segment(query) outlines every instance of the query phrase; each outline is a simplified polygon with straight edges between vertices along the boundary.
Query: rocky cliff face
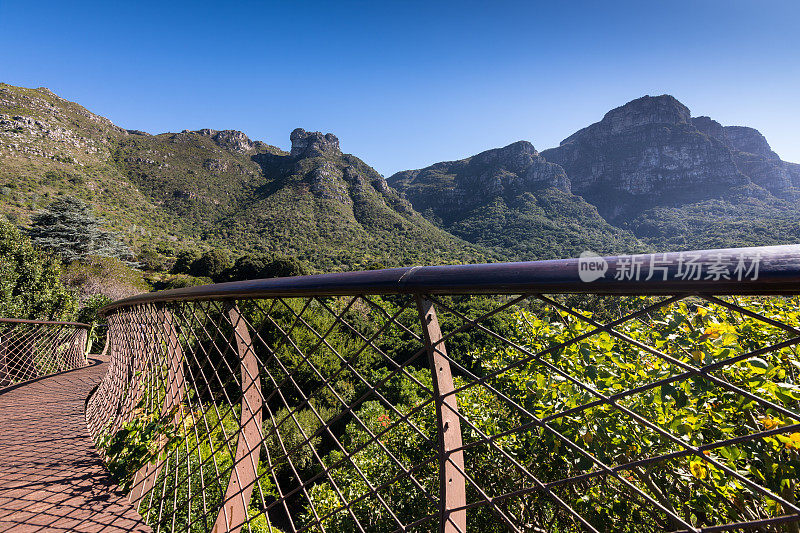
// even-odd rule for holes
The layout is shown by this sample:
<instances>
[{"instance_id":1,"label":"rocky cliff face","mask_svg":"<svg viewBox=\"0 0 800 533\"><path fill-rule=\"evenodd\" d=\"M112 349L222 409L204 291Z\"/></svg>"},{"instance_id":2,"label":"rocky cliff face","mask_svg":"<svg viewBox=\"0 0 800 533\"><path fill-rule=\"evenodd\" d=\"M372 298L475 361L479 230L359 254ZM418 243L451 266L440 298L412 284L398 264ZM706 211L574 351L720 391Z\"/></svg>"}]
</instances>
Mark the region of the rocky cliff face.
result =
<instances>
[{"instance_id":1,"label":"rocky cliff face","mask_svg":"<svg viewBox=\"0 0 800 533\"><path fill-rule=\"evenodd\" d=\"M632 101L607 113L601 121L581 130L564 140L559 147L541 152L547 160L563 166L571 181L573 191L597 206L601 213L609 219L629 218L646 209L659 206L673 206L716 198L747 197L764 199L772 195L782 198L795 198L797 184L793 166L782 161L759 132L751 127L724 126L706 116L692 118L689 109L670 95L653 97L647 96Z\"/></svg>"},{"instance_id":2,"label":"rocky cliff face","mask_svg":"<svg viewBox=\"0 0 800 533\"><path fill-rule=\"evenodd\" d=\"M601 121L586 128L565 139L559 147L544 151L542 155L548 160L562 165L572 182L573 191L597 206L601 213L608 218L627 217L643 209L657 205L670 205L721 196L721 192L747 185L749 180L739 169L729 148L721 139L704 133L693 123L688 108L669 95L637 99L607 113ZM708 131L717 127L710 123L701 123Z\"/></svg>"},{"instance_id":3,"label":"rocky cliff face","mask_svg":"<svg viewBox=\"0 0 800 533\"><path fill-rule=\"evenodd\" d=\"M750 153L760 155L766 158L774 160L780 160L779 156L772 150L764 136L757 130L753 128L740 126L728 126L723 128L724 136L724 141L733 149L737 151Z\"/></svg>"},{"instance_id":4,"label":"rocky cliff face","mask_svg":"<svg viewBox=\"0 0 800 533\"><path fill-rule=\"evenodd\" d=\"M753 128L740 126L724 126L708 117L696 117L691 122L703 133L720 141L728 147L734 161L741 172L750 178L752 182L765 189L776 196L791 199L797 196L795 189L800 187L800 183L794 169L794 164L785 162L772 150L765 137L757 130Z\"/></svg>"},{"instance_id":5,"label":"rocky cliff face","mask_svg":"<svg viewBox=\"0 0 800 533\"><path fill-rule=\"evenodd\" d=\"M291 156L296 157L314 157L340 154L339 141L337 137L331 133L323 134L320 132L307 132L301 128L297 128L291 132L290 136L291 146Z\"/></svg>"},{"instance_id":6,"label":"rocky cliff face","mask_svg":"<svg viewBox=\"0 0 800 533\"><path fill-rule=\"evenodd\" d=\"M234 130L223 130L219 131L211 129L203 129L193 132L184 131L183 133L194 133L198 135L209 137L220 146L226 149L240 153L246 153L255 149L260 143L252 142L243 132Z\"/></svg>"},{"instance_id":7,"label":"rocky cliff face","mask_svg":"<svg viewBox=\"0 0 800 533\"><path fill-rule=\"evenodd\" d=\"M631 234L608 225L600 216L595 208L571 193L570 180L562 167L545 160L528 141L520 141L505 147L486 151L463 160L439 163L423 169L400 172L390 177L388 181L409 199L414 207L449 231L469 241L493 248L512 259L527 260L577 255L588 248L610 253L620 253L624 250L640 250L641 246Z\"/></svg>"},{"instance_id":8,"label":"rocky cliff face","mask_svg":"<svg viewBox=\"0 0 800 533\"><path fill-rule=\"evenodd\" d=\"M538 153L530 142L520 141L505 147L486 151L466 159L439 163L423 169L400 172L390 177L391 185L401 190L418 210L432 209L440 218L449 218L466 209L472 209L497 196L512 199L526 192L535 192L545 188L555 188L566 193L570 193L570 181L562 167L548 162Z\"/></svg>"},{"instance_id":9,"label":"rocky cliff face","mask_svg":"<svg viewBox=\"0 0 800 533\"><path fill-rule=\"evenodd\" d=\"M263 154L254 158L269 176L291 176L302 181L303 186L317 198L336 201L342 204L353 205L354 199L369 194L378 195L384 203L388 202L403 212L411 212L410 203L401 199L397 193L387 185L386 181L380 174L356 157L341 152L338 139L333 133L308 132L300 127L290 133L291 149L290 155L278 154Z\"/></svg>"}]
</instances>

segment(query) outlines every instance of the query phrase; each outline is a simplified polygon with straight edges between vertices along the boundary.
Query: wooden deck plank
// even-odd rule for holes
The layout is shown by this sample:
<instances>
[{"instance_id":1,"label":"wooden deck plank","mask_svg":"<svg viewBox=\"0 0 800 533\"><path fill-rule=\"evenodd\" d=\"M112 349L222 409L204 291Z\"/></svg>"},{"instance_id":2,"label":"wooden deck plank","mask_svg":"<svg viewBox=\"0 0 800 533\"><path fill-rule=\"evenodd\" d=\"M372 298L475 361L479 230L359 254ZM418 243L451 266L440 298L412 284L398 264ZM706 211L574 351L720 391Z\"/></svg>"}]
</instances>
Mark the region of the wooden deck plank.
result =
<instances>
[{"instance_id":1,"label":"wooden deck plank","mask_svg":"<svg viewBox=\"0 0 800 533\"><path fill-rule=\"evenodd\" d=\"M87 430L84 411L86 398L105 372L107 364L92 355L91 366L58 374L15 386L0 392L0 531L9 533L58 532L110 533L123 532L150 532L126 497L113 482L99 455Z\"/></svg>"}]
</instances>

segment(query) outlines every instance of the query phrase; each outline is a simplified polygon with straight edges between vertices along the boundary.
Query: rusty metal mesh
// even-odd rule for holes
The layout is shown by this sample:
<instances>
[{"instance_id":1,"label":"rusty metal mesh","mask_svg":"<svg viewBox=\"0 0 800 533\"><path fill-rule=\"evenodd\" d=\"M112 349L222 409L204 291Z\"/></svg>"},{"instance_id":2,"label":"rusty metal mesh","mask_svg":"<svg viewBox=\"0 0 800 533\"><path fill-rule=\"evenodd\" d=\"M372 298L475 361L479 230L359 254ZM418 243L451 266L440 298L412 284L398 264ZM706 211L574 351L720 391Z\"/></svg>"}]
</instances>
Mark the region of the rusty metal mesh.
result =
<instances>
[{"instance_id":1,"label":"rusty metal mesh","mask_svg":"<svg viewBox=\"0 0 800 533\"><path fill-rule=\"evenodd\" d=\"M513 296L451 296L405 295L182 302L137 305L115 310L109 317L110 369L86 408L88 424L109 465L154 531L637 531L797 531L800 454L800 356L796 298L744 298L704 296L640 297L524 294Z\"/></svg>"},{"instance_id":2,"label":"rusty metal mesh","mask_svg":"<svg viewBox=\"0 0 800 533\"><path fill-rule=\"evenodd\" d=\"M54 373L83 367L87 365L85 350L87 338L87 326L61 323L0 319L0 389L19 383Z\"/></svg>"}]
</instances>

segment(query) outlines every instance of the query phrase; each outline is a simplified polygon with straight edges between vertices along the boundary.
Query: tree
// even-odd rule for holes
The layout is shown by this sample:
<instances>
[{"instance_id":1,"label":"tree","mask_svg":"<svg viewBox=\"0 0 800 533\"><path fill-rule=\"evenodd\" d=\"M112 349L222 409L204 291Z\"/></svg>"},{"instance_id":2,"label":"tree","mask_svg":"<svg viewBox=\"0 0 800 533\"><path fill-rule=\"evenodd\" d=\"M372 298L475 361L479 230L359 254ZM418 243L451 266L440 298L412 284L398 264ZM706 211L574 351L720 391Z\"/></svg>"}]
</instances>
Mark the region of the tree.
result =
<instances>
[{"instance_id":1,"label":"tree","mask_svg":"<svg viewBox=\"0 0 800 533\"><path fill-rule=\"evenodd\" d=\"M59 256L68 263L91 256L115 257L125 260L133 259L129 248L120 241L118 235L105 229L100 221L93 213L90 206L79 199L67 196L56 200L32 218L30 237L35 245Z\"/></svg>"},{"instance_id":2,"label":"tree","mask_svg":"<svg viewBox=\"0 0 800 533\"><path fill-rule=\"evenodd\" d=\"M246 255L238 258L233 266L226 271L223 276L228 281L238 281L242 280L293 276L307 274L308 271L304 264L295 258L286 256L266 254L258 254L254 255Z\"/></svg>"},{"instance_id":3,"label":"tree","mask_svg":"<svg viewBox=\"0 0 800 533\"><path fill-rule=\"evenodd\" d=\"M66 286L75 290L81 305L96 295L101 294L114 300L120 299L149 291L150 287L144 278L142 271L132 268L119 259L110 257L92 256L82 261L76 261L66 266L62 275L62 280Z\"/></svg>"},{"instance_id":4,"label":"tree","mask_svg":"<svg viewBox=\"0 0 800 533\"><path fill-rule=\"evenodd\" d=\"M44 254L34 249L29 239L11 223L0 217L0 316L11 318L40 319L72 319L77 309L77 300L63 285L60 278L61 268L58 259Z\"/></svg>"},{"instance_id":5,"label":"tree","mask_svg":"<svg viewBox=\"0 0 800 533\"><path fill-rule=\"evenodd\" d=\"M223 272L230 268L232 263L230 254L227 250L221 249L214 249L204 253L195 261L190 265L189 274L196 277L209 277L216 282L220 281Z\"/></svg>"},{"instance_id":6,"label":"tree","mask_svg":"<svg viewBox=\"0 0 800 533\"><path fill-rule=\"evenodd\" d=\"M193 263L199 259L201 255L198 249L186 249L179 251L176 260L170 272L173 274L189 274L191 270Z\"/></svg>"}]
</instances>

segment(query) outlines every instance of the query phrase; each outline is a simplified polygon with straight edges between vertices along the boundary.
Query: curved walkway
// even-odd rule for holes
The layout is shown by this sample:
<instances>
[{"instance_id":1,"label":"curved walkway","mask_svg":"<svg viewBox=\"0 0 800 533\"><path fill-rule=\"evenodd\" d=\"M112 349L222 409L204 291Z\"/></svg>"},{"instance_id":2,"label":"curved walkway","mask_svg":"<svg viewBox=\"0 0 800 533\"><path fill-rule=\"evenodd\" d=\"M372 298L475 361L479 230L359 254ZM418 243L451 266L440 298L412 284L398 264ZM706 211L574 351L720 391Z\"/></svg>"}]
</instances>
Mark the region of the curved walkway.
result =
<instances>
[{"instance_id":1,"label":"curved walkway","mask_svg":"<svg viewBox=\"0 0 800 533\"><path fill-rule=\"evenodd\" d=\"M88 433L84 412L86 398L105 372L107 364L95 356L90 357L90 366L45 377L0 391L0 532L101 532L106 533L151 531L111 479Z\"/></svg>"}]
</instances>

